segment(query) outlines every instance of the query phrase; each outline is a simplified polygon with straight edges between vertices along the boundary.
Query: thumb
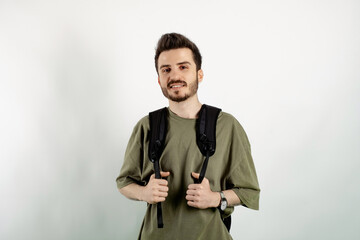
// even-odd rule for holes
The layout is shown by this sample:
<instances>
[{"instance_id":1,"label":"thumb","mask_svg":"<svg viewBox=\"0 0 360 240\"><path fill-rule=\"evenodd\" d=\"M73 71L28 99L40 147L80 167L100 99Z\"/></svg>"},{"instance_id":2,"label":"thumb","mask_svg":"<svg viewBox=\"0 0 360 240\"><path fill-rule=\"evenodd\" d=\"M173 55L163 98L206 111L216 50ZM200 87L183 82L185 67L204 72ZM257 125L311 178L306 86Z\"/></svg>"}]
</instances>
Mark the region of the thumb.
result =
<instances>
[{"instance_id":1,"label":"thumb","mask_svg":"<svg viewBox=\"0 0 360 240\"><path fill-rule=\"evenodd\" d=\"M192 173L192 177L196 178L194 179L199 179L199 175L201 174L193 172Z\"/></svg>"},{"instance_id":2,"label":"thumb","mask_svg":"<svg viewBox=\"0 0 360 240\"><path fill-rule=\"evenodd\" d=\"M161 173L160 171L161 177L166 177L170 175L170 172L165 172L161 171Z\"/></svg>"}]
</instances>

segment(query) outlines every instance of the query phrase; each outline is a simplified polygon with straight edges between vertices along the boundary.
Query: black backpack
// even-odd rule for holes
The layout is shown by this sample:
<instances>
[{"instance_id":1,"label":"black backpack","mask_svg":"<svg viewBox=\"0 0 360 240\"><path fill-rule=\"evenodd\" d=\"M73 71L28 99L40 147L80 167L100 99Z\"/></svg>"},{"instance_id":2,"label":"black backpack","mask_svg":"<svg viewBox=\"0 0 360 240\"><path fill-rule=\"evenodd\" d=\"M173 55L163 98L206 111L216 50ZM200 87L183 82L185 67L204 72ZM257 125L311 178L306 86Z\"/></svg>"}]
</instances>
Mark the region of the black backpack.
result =
<instances>
[{"instance_id":1,"label":"black backpack","mask_svg":"<svg viewBox=\"0 0 360 240\"><path fill-rule=\"evenodd\" d=\"M221 109L203 104L200 110L199 115L196 121L196 139L198 147L201 152L205 157L197 183L201 183L205 175L206 170L209 158L215 153L216 147L216 122ZM167 130L167 116L168 112L167 108L163 108L149 113L150 127L150 138L148 155L150 160L154 165L155 176L156 180L161 178L160 171L159 160L165 147L165 141ZM163 228L162 212L161 203L157 203L157 212L158 228ZM231 221L231 215L229 217L222 219L229 232L230 231Z\"/></svg>"}]
</instances>

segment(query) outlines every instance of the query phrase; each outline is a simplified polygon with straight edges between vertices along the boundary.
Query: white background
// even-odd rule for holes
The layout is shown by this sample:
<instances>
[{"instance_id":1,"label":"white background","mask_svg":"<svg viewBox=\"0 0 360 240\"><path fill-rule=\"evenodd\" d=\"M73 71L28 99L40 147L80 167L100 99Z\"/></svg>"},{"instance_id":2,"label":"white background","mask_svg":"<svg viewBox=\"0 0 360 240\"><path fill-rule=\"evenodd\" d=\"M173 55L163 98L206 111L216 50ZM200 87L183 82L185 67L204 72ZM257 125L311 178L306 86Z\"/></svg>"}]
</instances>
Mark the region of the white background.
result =
<instances>
[{"instance_id":1,"label":"white background","mask_svg":"<svg viewBox=\"0 0 360 240\"><path fill-rule=\"evenodd\" d=\"M204 82L200 85L199 94L201 102L217 106L234 115L244 127L250 140L261 189L260 212L238 207L233 215L232 236L236 239L360 239L359 223L360 115L360 2L347 0L319 1L186 1L69 1L0 1L0 239L136 239L147 204L126 199L117 192L115 180L120 170L127 141L136 122L150 111L168 105L158 86L153 60L156 42L165 32L178 32L187 36L197 44L203 56Z\"/></svg>"}]
</instances>

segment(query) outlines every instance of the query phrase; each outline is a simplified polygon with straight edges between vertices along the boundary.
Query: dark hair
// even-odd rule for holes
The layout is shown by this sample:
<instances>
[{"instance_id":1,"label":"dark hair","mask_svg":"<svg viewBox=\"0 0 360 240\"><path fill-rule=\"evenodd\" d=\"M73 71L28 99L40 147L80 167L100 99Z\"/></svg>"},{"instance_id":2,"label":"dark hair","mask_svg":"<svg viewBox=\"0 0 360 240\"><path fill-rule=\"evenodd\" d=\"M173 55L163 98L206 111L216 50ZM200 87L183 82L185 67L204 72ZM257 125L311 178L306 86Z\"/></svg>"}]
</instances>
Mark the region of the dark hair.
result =
<instances>
[{"instance_id":1,"label":"dark hair","mask_svg":"<svg viewBox=\"0 0 360 240\"><path fill-rule=\"evenodd\" d=\"M197 71L201 69L202 57L198 48L195 44L186 37L180 34L176 33L168 33L163 35L162 35L158 42L156 49L155 58L155 65L157 73L158 73L158 59L161 53L164 51L175 49L184 48L188 48L192 51L193 55L193 59L196 65L196 69Z\"/></svg>"}]
</instances>

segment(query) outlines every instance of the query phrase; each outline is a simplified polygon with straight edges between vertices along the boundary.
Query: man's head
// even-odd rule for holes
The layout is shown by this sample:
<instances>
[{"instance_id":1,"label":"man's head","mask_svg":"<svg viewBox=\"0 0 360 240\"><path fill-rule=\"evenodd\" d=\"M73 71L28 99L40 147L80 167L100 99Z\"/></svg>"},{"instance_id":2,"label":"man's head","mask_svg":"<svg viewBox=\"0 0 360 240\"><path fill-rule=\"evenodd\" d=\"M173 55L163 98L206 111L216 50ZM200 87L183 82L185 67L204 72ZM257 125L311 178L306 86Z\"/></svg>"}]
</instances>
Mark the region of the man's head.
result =
<instances>
[{"instance_id":1,"label":"man's head","mask_svg":"<svg viewBox=\"0 0 360 240\"><path fill-rule=\"evenodd\" d=\"M201 69L201 56L198 49L195 44L182 35L174 33L166 34L161 37L159 41L157 51L156 49L155 63L158 75L158 82L165 97L174 102L182 102L191 99L197 99L198 83L202 81L203 77L203 73Z\"/></svg>"},{"instance_id":2,"label":"man's head","mask_svg":"<svg viewBox=\"0 0 360 240\"><path fill-rule=\"evenodd\" d=\"M156 49L155 58L155 65L157 73L159 73L158 64L158 59L160 55L162 52L174 49L184 48L188 48L192 51L193 59L196 65L196 69L197 71L201 69L202 59L202 57L198 48L194 43L184 36L180 34L176 33L169 33L162 35L158 42Z\"/></svg>"}]
</instances>

